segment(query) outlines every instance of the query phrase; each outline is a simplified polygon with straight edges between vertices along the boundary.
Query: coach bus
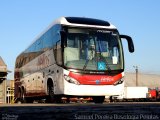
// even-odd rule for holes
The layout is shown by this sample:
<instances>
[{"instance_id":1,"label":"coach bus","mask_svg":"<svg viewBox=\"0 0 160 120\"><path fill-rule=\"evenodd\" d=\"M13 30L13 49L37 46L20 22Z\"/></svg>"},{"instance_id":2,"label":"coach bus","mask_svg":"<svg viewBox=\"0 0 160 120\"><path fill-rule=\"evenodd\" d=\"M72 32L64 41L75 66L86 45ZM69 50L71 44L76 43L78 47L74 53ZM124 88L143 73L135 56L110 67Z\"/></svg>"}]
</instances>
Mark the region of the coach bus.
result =
<instances>
[{"instance_id":1,"label":"coach bus","mask_svg":"<svg viewBox=\"0 0 160 120\"><path fill-rule=\"evenodd\" d=\"M124 88L124 57L122 43L121 39L126 39L128 43L128 48L130 52L134 52L134 46L131 37L126 35L120 35L118 31L115 26L110 23L106 21L91 18L79 17L61 17L55 21L40 35L36 38L30 46L26 49L16 58L15 69L15 97L18 102L31 102L36 99L45 99L49 102L60 102L62 97L68 97L66 98L77 97L91 97L95 103L103 103L105 96L114 96L119 95Z\"/></svg>"}]
</instances>

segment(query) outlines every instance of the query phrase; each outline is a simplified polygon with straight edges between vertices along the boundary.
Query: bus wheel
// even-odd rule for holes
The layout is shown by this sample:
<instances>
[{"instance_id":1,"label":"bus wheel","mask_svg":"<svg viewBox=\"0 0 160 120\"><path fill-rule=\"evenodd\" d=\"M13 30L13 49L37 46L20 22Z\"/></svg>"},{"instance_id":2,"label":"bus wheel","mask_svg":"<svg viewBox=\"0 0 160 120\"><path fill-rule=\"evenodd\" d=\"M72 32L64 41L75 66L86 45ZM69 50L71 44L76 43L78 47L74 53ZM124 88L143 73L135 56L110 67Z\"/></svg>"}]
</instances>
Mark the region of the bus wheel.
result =
<instances>
[{"instance_id":1,"label":"bus wheel","mask_svg":"<svg viewBox=\"0 0 160 120\"><path fill-rule=\"evenodd\" d=\"M24 93L24 92L20 87L18 93L18 97L15 102L16 103L21 104L25 102Z\"/></svg>"},{"instance_id":2,"label":"bus wheel","mask_svg":"<svg viewBox=\"0 0 160 120\"><path fill-rule=\"evenodd\" d=\"M26 99L24 93L25 95L24 90L22 90L21 103L26 103Z\"/></svg>"},{"instance_id":3,"label":"bus wheel","mask_svg":"<svg viewBox=\"0 0 160 120\"><path fill-rule=\"evenodd\" d=\"M114 102L113 97L114 96L110 96L109 99L110 102Z\"/></svg>"},{"instance_id":4,"label":"bus wheel","mask_svg":"<svg viewBox=\"0 0 160 120\"><path fill-rule=\"evenodd\" d=\"M93 99L94 103L101 103L102 104L104 102L105 96L94 96Z\"/></svg>"},{"instance_id":5,"label":"bus wheel","mask_svg":"<svg viewBox=\"0 0 160 120\"><path fill-rule=\"evenodd\" d=\"M53 85L48 85L47 89L48 93L48 95L49 95L47 99L47 103L50 102L48 103L53 103L54 101L54 89Z\"/></svg>"},{"instance_id":6,"label":"bus wheel","mask_svg":"<svg viewBox=\"0 0 160 120\"><path fill-rule=\"evenodd\" d=\"M54 90L54 86L52 82L49 82L47 89L49 97L48 95L48 97L46 101L48 103L54 103L52 102L57 103L62 103L61 96L55 95Z\"/></svg>"},{"instance_id":7,"label":"bus wheel","mask_svg":"<svg viewBox=\"0 0 160 120\"><path fill-rule=\"evenodd\" d=\"M21 104L22 103L21 100L21 90L19 89L18 93L18 97L16 98L15 103Z\"/></svg>"}]
</instances>

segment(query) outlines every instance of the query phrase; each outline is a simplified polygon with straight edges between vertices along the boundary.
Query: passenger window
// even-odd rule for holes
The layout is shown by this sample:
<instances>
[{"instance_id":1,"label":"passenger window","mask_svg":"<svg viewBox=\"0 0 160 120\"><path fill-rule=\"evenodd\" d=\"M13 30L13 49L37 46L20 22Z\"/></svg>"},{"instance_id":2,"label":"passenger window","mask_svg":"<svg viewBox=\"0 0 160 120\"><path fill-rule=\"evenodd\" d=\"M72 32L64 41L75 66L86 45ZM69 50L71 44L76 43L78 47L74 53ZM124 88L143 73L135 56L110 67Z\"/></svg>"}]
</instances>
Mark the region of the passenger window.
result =
<instances>
[{"instance_id":1,"label":"passenger window","mask_svg":"<svg viewBox=\"0 0 160 120\"><path fill-rule=\"evenodd\" d=\"M36 42L36 46L35 51L38 52L36 51L41 51L42 49L42 44L41 39Z\"/></svg>"}]
</instances>

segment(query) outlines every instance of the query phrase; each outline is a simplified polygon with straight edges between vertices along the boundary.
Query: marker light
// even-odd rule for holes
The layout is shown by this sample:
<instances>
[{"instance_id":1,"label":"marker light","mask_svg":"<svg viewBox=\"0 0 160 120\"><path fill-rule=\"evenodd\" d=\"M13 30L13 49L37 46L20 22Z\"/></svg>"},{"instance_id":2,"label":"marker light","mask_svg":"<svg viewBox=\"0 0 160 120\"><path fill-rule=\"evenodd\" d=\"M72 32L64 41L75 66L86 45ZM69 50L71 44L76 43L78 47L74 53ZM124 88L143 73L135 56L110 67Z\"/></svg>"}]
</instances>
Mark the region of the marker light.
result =
<instances>
[{"instance_id":1,"label":"marker light","mask_svg":"<svg viewBox=\"0 0 160 120\"><path fill-rule=\"evenodd\" d=\"M113 84L115 85L122 84L124 80L124 78L122 78L120 79Z\"/></svg>"}]
</instances>

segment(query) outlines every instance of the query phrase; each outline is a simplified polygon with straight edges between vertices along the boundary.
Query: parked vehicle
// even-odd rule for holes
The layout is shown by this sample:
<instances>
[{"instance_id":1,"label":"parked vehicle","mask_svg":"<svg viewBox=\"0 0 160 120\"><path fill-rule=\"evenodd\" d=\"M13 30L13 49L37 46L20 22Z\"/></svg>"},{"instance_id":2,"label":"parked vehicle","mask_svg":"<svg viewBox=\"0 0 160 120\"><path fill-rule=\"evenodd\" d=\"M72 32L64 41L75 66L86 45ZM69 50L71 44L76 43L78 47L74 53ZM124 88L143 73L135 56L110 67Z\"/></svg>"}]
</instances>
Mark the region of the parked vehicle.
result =
<instances>
[{"instance_id":1,"label":"parked vehicle","mask_svg":"<svg viewBox=\"0 0 160 120\"><path fill-rule=\"evenodd\" d=\"M114 100L112 101L146 101L148 98L148 87L124 87L124 90L121 95L111 98Z\"/></svg>"},{"instance_id":2,"label":"parked vehicle","mask_svg":"<svg viewBox=\"0 0 160 120\"><path fill-rule=\"evenodd\" d=\"M157 99L157 94L158 96L157 92L158 93L156 89L154 88L150 89L152 88L149 88L148 99L151 101L156 101Z\"/></svg>"},{"instance_id":3,"label":"parked vehicle","mask_svg":"<svg viewBox=\"0 0 160 120\"><path fill-rule=\"evenodd\" d=\"M15 65L15 96L17 101L24 102L31 102L36 99L42 99L46 98L48 102L60 102L64 96L69 98L77 96L80 97L92 97L95 103L103 103L105 96L119 95L119 91L124 88L124 55L122 43L122 39L126 39L128 42L129 51L134 53L134 46L131 37L124 35L120 35L116 27L110 23L106 21L89 18L73 17L62 17L52 23L42 34L38 36L36 40L17 57Z\"/></svg>"}]
</instances>

